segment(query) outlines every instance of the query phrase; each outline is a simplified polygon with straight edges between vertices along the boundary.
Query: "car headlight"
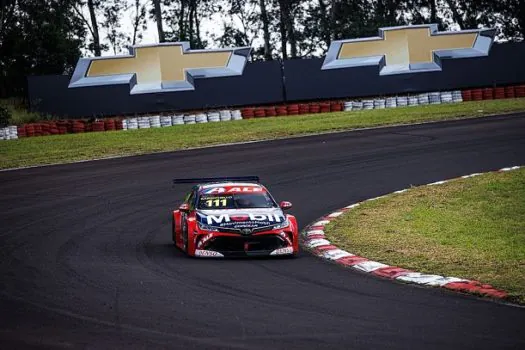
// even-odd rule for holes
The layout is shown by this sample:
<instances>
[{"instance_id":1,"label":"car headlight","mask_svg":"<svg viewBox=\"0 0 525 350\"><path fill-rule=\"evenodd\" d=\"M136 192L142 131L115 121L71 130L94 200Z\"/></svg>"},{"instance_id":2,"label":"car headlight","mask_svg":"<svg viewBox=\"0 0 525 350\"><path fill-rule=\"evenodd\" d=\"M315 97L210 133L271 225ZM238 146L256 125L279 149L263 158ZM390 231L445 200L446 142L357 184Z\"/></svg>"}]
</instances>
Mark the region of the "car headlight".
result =
<instances>
[{"instance_id":1,"label":"car headlight","mask_svg":"<svg viewBox=\"0 0 525 350\"><path fill-rule=\"evenodd\" d=\"M284 222L277 224L273 226L273 229L282 229L288 227L290 224L289 220L286 217L286 220Z\"/></svg>"},{"instance_id":2,"label":"car headlight","mask_svg":"<svg viewBox=\"0 0 525 350\"><path fill-rule=\"evenodd\" d=\"M199 222L198 225L201 230L212 231L217 231L217 229L215 227L205 224Z\"/></svg>"}]
</instances>

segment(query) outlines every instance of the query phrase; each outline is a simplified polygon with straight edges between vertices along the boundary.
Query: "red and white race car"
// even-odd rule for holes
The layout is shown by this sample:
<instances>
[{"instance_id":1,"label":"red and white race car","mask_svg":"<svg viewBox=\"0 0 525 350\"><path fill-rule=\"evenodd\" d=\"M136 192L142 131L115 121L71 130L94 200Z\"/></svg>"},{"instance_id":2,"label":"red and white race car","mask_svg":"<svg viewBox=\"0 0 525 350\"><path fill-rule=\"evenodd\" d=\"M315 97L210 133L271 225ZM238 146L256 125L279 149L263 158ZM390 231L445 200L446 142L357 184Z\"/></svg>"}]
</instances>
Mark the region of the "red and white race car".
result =
<instances>
[{"instance_id":1,"label":"red and white race car","mask_svg":"<svg viewBox=\"0 0 525 350\"><path fill-rule=\"evenodd\" d=\"M279 256L284 255L295 256L299 251L298 236L298 226L294 216L282 212L293 205L284 201L278 205L265 187L259 183L258 177L254 176L242 177L185 179L175 179L174 184L191 183L196 184L186 196L183 203L172 213L172 238L177 247L190 256L201 257Z\"/></svg>"}]
</instances>

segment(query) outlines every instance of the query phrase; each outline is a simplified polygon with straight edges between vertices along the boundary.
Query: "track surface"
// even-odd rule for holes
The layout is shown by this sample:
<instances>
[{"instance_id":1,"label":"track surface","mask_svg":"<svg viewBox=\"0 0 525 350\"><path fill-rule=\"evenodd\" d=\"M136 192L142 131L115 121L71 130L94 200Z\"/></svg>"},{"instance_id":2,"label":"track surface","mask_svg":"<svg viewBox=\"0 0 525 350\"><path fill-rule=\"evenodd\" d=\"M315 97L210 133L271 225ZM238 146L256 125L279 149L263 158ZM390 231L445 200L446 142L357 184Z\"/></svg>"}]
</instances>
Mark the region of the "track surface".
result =
<instances>
[{"instance_id":1,"label":"track surface","mask_svg":"<svg viewBox=\"0 0 525 350\"><path fill-rule=\"evenodd\" d=\"M440 348L525 348L525 309L490 302L441 290L397 284L326 263L305 253L297 259L233 260L198 260L183 257L171 244L169 212L178 205L185 188L171 188L170 180L175 177L212 176L259 174L278 200L291 200L295 206L292 211L303 226L320 216L349 203L384 194L409 186L512 165L525 164L525 114L474 120L361 131L227 147L161 154L0 173L0 247L0 348L54 347L95 348L243 348L266 349L271 348Z\"/></svg>"}]
</instances>

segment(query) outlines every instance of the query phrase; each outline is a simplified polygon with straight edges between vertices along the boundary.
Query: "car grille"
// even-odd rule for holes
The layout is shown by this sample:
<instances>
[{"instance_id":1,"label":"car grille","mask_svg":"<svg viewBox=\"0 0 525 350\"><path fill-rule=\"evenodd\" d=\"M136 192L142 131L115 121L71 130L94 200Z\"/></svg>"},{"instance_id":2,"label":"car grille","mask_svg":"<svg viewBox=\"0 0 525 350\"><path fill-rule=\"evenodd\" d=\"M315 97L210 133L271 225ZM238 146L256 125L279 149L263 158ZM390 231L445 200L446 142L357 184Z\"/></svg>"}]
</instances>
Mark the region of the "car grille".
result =
<instances>
[{"instance_id":1,"label":"car grille","mask_svg":"<svg viewBox=\"0 0 525 350\"><path fill-rule=\"evenodd\" d=\"M255 236L223 237L217 237L213 239L206 245L206 249L220 252L226 255L238 255L237 253L247 254L260 252L261 253L268 253L276 249L288 246L282 238L277 235L253 235Z\"/></svg>"}]
</instances>

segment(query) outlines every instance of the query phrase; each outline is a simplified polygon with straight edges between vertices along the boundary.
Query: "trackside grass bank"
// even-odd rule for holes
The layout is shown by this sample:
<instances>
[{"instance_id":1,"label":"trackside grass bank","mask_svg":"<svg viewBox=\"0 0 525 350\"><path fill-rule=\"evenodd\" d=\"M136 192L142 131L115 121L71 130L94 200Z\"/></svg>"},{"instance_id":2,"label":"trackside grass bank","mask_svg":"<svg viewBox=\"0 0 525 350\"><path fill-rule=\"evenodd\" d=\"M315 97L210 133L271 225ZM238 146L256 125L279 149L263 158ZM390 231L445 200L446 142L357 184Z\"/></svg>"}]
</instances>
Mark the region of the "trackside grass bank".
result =
<instances>
[{"instance_id":1,"label":"trackside grass bank","mask_svg":"<svg viewBox=\"0 0 525 350\"><path fill-rule=\"evenodd\" d=\"M236 142L279 138L368 127L473 117L509 112L525 111L525 98L424 106L377 110L356 111L286 117L276 117L227 122L184 125L164 128L133 130L112 132L60 135L5 141L0 142L0 169L75 161L122 155L131 155L174 150Z\"/></svg>"},{"instance_id":2,"label":"trackside grass bank","mask_svg":"<svg viewBox=\"0 0 525 350\"><path fill-rule=\"evenodd\" d=\"M375 201L366 202L333 221L325 227L325 236L336 246L358 255L387 264L419 272L477 280L508 292L513 301L525 304L525 169L501 173L488 173L476 177L451 181L442 185L415 187L404 193L390 195Z\"/></svg>"}]
</instances>

